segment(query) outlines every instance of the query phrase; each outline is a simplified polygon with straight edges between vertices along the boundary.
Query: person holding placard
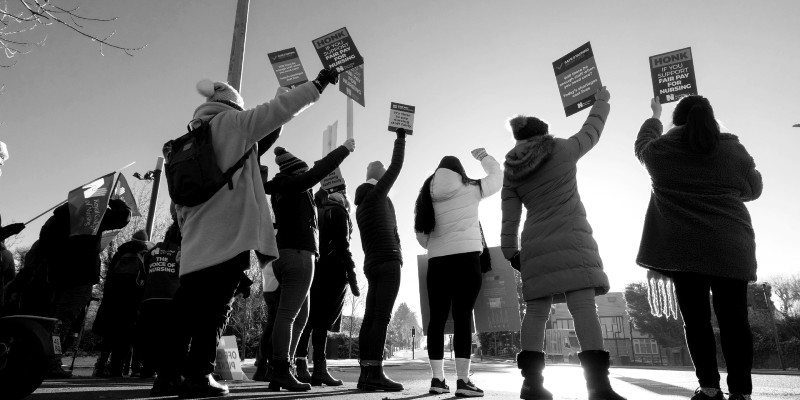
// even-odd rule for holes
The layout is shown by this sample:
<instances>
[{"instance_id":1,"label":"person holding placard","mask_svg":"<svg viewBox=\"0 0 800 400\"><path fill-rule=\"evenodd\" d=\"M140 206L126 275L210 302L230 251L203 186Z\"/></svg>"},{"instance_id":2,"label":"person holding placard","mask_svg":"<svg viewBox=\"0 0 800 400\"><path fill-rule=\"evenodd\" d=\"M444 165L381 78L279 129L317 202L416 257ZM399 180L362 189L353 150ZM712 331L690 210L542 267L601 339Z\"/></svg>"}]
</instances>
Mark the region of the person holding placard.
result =
<instances>
[{"instance_id":1,"label":"person holding placard","mask_svg":"<svg viewBox=\"0 0 800 400\"><path fill-rule=\"evenodd\" d=\"M507 122L517 144L506 154L502 199L502 225L501 244L504 255L522 275L524 299L527 307L522 326L522 351L517 354L517 364L524 378L520 398L525 399L552 399L552 394L544 388L542 372L545 366L544 341L545 328L553 301L565 301L575 322L575 328L582 351L578 355L583 368L590 400L625 400L612 389L609 379L609 353L604 350L602 334L594 296L607 293L610 287L595 240L577 189L577 162L598 143L610 110L608 91L603 86L595 95L595 101L580 131L567 139L557 138L549 134L547 123L535 117L515 116ZM527 210L521 240L518 234L523 204Z\"/></svg>"},{"instance_id":2,"label":"person holding placard","mask_svg":"<svg viewBox=\"0 0 800 400\"><path fill-rule=\"evenodd\" d=\"M444 375L443 363L444 355L444 330L451 308L454 322L453 341L456 359L457 385L456 395L462 397L483 397L483 392L469 378L472 335L470 327L474 306L481 287L481 274L480 255L484 247L478 212L480 201L498 192L501 188L503 176L500 164L481 147L472 152L488 175L480 180L468 178L459 159L453 156L443 157L434 173L424 181L415 205L415 230L419 244L427 250L428 263L427 286L430 314L427 332L428 336L428 351L432 373L430 394L450 393Z\"/></svg>"},{"instance_id":3,"label":"person holding placard","mask_svg":"<svg viewBox=\"0 0 800 400\"><path fill-rule=\"evenodd\" d=\"M683 318L687 344L700 385L691 400L722 399L709 300L709 290L713 296L712 304L719 324L722 351L727 365L727 382L731 400L749 399L752 389L753 340L748 319L748 282L756 280L755 238L749 212L744 203L759 198L763 187L761 174L756 170L754 161L735 135L721 132L708 99L695 95L682 98L672 114L673 128L662 135L663 127L659 120L663 108L656 97L651 102L653 115L642 124L635 143L635 155L648 171L652 184L651 198L645 217L637 264L648 269L648 279L671 280L674 287L674 297ZM669 310L653 310L654 314L669 314Z\"/></svg>"}]
</instances>

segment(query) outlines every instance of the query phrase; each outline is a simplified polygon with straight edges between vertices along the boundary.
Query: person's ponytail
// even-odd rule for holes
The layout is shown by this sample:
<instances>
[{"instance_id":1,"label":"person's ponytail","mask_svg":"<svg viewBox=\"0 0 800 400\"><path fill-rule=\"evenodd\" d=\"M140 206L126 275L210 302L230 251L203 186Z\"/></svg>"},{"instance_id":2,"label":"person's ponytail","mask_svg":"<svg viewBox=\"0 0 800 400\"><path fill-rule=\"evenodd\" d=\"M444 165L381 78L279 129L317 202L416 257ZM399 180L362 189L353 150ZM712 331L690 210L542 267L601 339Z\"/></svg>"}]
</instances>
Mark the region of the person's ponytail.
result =
<instances>
[{"instance_id":1,"label":"person's ponytail","mask_svg":"<svg viewBox=\"0 0 800 400\"><path fill-rule=\"evenodd\" d=\"M683 125L684 129L682 140L693 152L701 154L707 154L713 151L719 143L720 129L718 124L714 116L713 110L708 100L701 96L689 96L682 99L678 104L673 114L673 122L676 126Z\"/></svg>"},{"instance_id":2,"label":"person's ponytail","mask_svg":"<svg viewBox=\"0 0 800 400\"><path fill-rule=\"evenodd\" d=\"M416 201L415 208L415 216L414 227L415 231L429 234L433 231L435 224L435 216L431 194L431 182L434 176L432 173L424 182Z\"/></svg>"}]
</instances>

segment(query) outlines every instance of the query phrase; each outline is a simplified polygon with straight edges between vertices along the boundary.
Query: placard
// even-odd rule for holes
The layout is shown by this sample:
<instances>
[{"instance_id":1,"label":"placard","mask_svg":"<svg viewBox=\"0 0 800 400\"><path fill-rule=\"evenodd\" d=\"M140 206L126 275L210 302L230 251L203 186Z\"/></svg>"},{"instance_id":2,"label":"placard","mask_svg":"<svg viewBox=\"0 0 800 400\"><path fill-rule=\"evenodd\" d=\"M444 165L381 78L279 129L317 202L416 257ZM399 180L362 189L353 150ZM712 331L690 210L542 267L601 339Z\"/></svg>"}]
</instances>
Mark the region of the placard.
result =
<instances>
[{"instance_id":1,"label":"placard","mask_svg":"<svg viewBox=\"0 0 800 400\"><path fill-rule=\"evenodd\" d=\"M492 269L482 275L482 284L474 308L474 317L478 332L484 333L489 332L512 331L519 331L521 327L520 313L517 289L517 280L514 270L505 258L500 247L489 247Z\"/></svg>"},{"instance_id":2,"label":"placard","mask_svg":"<svg viewBox=\"0 0 800 400\"><path fill-rule=\"evenodd\" d=\"M405 129L407 135L411 135L413 131L415 108L414 106L406 105L392 102L390 106L390 112L388 128L389 131L395 132L400 128Z\"/></svg>"},{"instance_id":3,"label":"placard","mask_svg":"<svg viewBox=\"0 0 800 400\"><path fill-rule=\"evenodd\" d=\"M364 63L363 58L358 51L347 29L344 27L340 29L313 40L312 42L320 58L324 67L328 69L333 69L341 73Z\"/></svg>"},{"instance_id":4,"label":"placard","mask_svg":"<svg viewBox=\"0 0 800 400\"><path fill-rule=\"evenodd\" d=\"M220 376L224 380L248 380L241 368L241 361L239 357L236 336L224 336L219 339L219 344L216 350L216 362L214 372Z\"/></svg>"},{"instance_id":5,"label":"placard","mask_svg":"<svg viewBox=\"0 0 800 400\"><path fill-rule=\"evenodd\" d=\"M697 94L697 88L691 48L687 47L682 49L649 57L653 85L654 97L658 97L661 104L677 101L684 97Z\"/></svg>"},{"instance_id":6,"label":"placard","mask_svg":"<svg viewBox=\"0 0 800 400\"><path fill-rule=\"evenodd\" d=\"M279 83L281 87L293 88L303 83L308 82L308 79L302 65L297 52L294 47L270 53L268 55L269 60L273 68Z\"/></svg>"},{"instance_id":7,"label":"placard","mask_svg":"<svg viewBox=\"0 0 800 400\"><path fill-rule=\"evenodd\" d=\"M428 335L428 326L430 319L430 311L427 286L427 280L428 262L427 255L417 255L418 267L420 302L420 306L422 318L423 335ZM444 335L454 334L454 323L452 315L452 307L448 314L448 318L445 325L444 330ZM476 332L475 331L474 316L470 324L472 333ZM449 285L453 283L449 282L442 282L443 285Z\"/></svg>"},{"instance_id":8,"label":"placard","mask_svg":"<svg viewBox=\"0 0 800 400\"><path fill-rule=\"evenodd\" d=\"M345 190L346 185L345 181L338 166L337 168L322 179L321 184L322 189L329 193ZM335 121L334 124L328 126L323 133L323 158L337 147L337 137L338 121Z\"/></svg>"},{"instance_id":9,"label":"placard","mask_svg":"<svg viewBox=\"0 0 800 400\"><path fill-rule=\"evenodd\" d=\"M364 64L346 71L339 76L339 88L341 92L361 105L365 108L364 88L364 84L363 80L364 76Z\"/></svg>"},{"instance_id":10,"label":"placard","mask_svg":"<svg viewBox=\"0 0 800 400\"><path fill-rule=\"evenodd\" d=\"M563 106L567 117L593 105L595 101L594 95L602 86L590 43L588 42L573 51L553 62L553 66Z\"/></svg>"}]
</instances>

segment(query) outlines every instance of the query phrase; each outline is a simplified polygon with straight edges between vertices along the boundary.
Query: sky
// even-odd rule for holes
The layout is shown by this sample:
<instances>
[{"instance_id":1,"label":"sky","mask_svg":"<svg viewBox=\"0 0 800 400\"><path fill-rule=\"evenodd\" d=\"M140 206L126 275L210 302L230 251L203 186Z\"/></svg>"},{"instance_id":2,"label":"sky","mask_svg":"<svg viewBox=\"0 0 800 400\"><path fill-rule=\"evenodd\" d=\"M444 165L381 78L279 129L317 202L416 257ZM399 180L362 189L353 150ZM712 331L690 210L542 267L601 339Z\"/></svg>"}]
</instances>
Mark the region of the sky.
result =
<instances>
[{"instance_id":1,"label":"sky","mask_svg":"<svg viewBox=\"0 0 800 400\"><path fill-rule=\"evenodd\" d=\"M322 65L310 41L345 26L365 60L365 107L356 104L353 119L357 150L340 165L350 193L365 180L366 164L377 159L388 165L395 134L386 131L391 101L416 106L414 134L407 139L405 165L390 195L395 205L405 261L399 300L420 311L416 255L424 254L413 233L413 208L420 186L445 154L459 157L473 179L486 175L469 151L480 146L501 162L514 143L504 121L515 114L534 115L549 122L552 135L565 138L579 130L588 112L565 117L551 63L590 40L601 79L610 92L612 109L599 144L578 163L578 185L613 291L623 291L626 283L644 280L645 270L634 264L651 187L649 177L633 155L633 143L641 123L650 116L651 80L647 57L691 46L699 93L709 98L721 123L749 150L765 180L762 198L748 204L756 235L759 279L798 271L800 262L793 250L800 242L799 173L796 152L800 145L800 119L797 39L800 35L800 3L790 0L768 2L730 1L611 2L461 1L252 0L250 7L241 92L248 108L272 99L279 86L266 54L295 46L308 76L314 78ZM16 66L0 69L0 82L6 89L0 97L0 140L8 145L10 156L0 175L0 210L4 223L24 222L65 199L68 191L134 161L125 175L153 169L164 142L183 134L195 108L204 101L194 87L200 79L226 80L236 2L211 0L77 0L83 11L94 17L119 17L114 23L88 25L100 37L116 29L112 42L129 47L147 46L132 57L106 47L102 56L97 44L61 27L48 27L46 45L16 59ZM345 138L346 96L330 86L317 103L286 125L277 144L309 163L322 157L322 131L338 120L340 144ZM481 202L480 218L489 246L499 246L501 214L499 194ZM15 242L27 246L36 239L44 217L32 222ZM364 260L357 230L351 241L357 266ZM277 170L271 150L262 159L273 174ZM667 128L674 103L664 106L663 120ZM161 187L161 206L166 208L167 191Z\"/></svg>"}]
</instances>

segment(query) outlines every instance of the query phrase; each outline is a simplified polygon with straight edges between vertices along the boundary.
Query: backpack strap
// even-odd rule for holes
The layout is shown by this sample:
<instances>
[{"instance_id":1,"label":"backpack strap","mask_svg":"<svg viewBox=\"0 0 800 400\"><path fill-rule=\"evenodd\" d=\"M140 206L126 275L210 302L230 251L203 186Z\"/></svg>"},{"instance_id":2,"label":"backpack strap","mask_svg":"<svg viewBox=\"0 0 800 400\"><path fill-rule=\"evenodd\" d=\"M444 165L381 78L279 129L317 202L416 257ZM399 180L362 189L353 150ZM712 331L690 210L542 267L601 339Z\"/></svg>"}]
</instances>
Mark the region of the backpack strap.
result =
<instances>
[{"instance_id":1,"label":"backpack strap","mask_svg":"<svg viewBox=\"0 0 800 400\"><path fill-rule=\"evenodd\" d=\"M233 185L232 178L233 174L241 168L242 168L244 164L248 158L250 154L256 151L256 145L251 146L244 154L234 165L224 172L225 177L228 183L229 190L233 190Z\"/></svg>"}]
</instances>

